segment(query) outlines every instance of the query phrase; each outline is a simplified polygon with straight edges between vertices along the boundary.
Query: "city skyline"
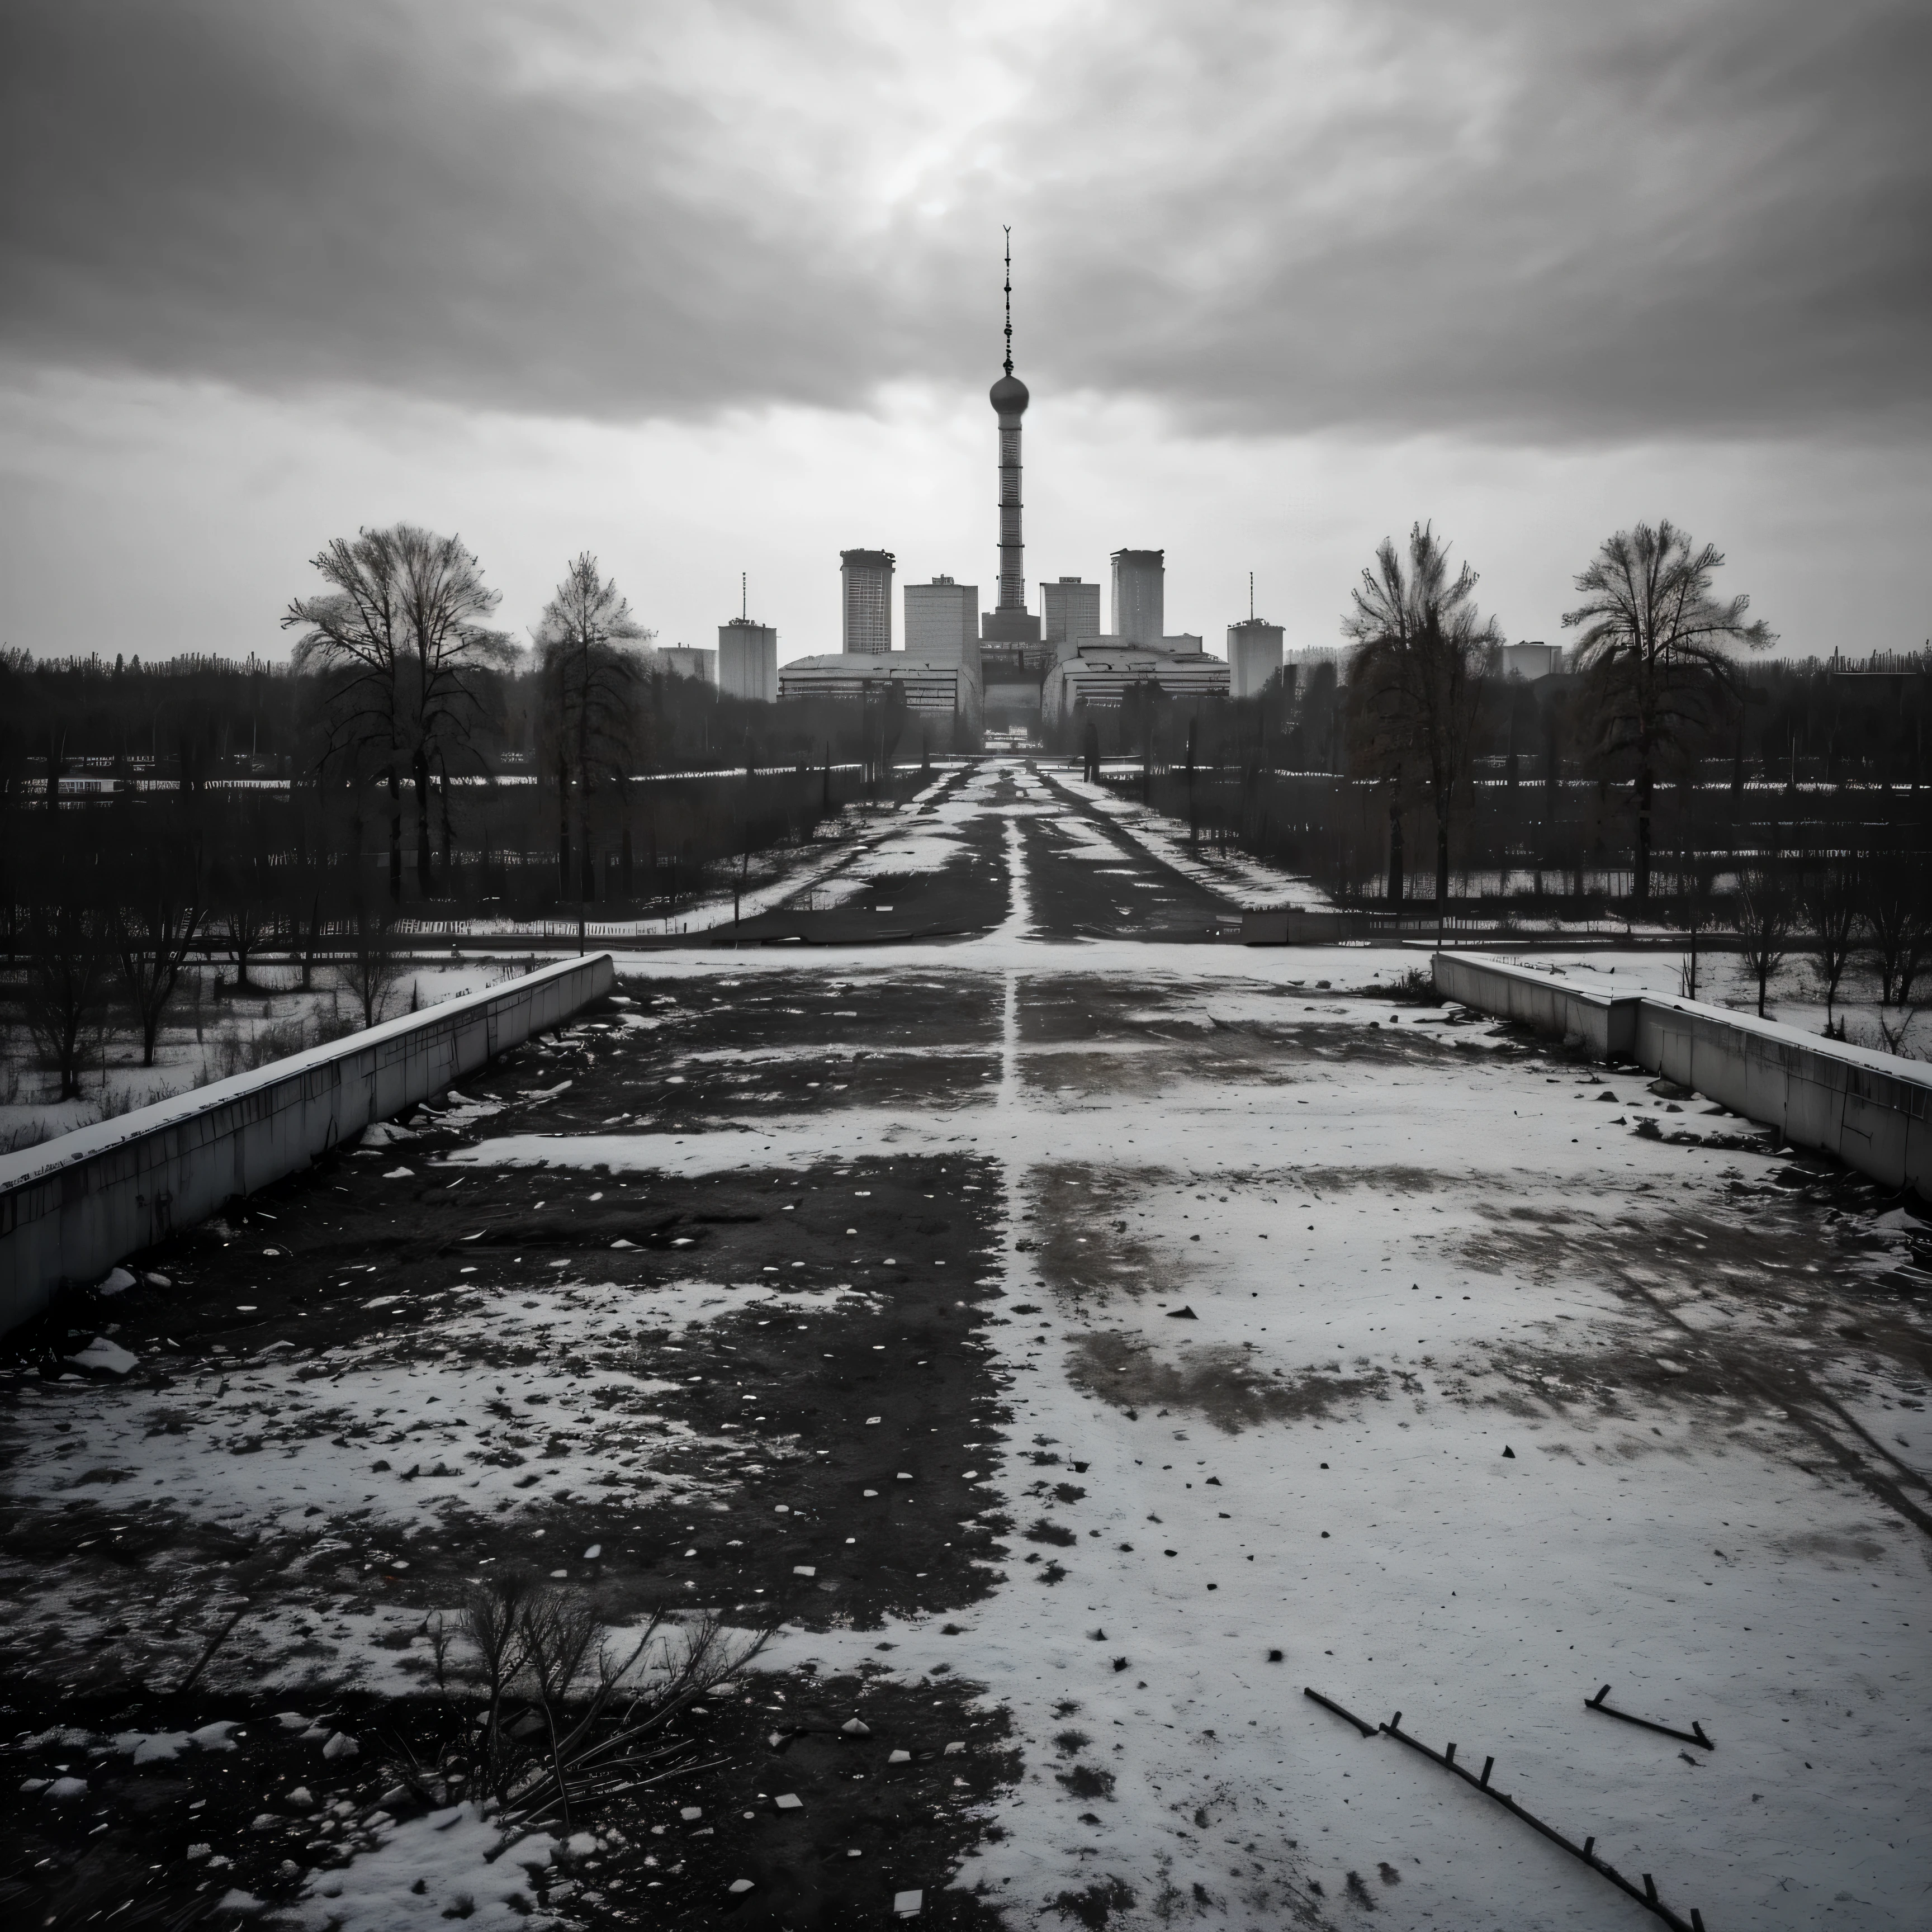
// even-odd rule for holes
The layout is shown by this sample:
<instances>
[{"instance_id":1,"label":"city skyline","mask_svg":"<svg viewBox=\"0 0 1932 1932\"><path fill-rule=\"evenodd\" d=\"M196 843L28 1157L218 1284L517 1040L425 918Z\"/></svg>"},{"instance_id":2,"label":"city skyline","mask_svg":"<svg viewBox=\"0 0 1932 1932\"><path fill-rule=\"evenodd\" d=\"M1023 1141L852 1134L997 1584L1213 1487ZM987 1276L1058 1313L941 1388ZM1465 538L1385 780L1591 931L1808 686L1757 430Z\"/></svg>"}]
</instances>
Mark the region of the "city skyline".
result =
<instances>
[{"instance_id":1,"label":"city skyline","mask_svg":"<svg viewBox=\"0 0 1932 1932\"><path fill-rule=\"evenodd\" d=\"M1556 636L1574 576L1610 530L1667 514L1714 543L1790 655L1918 646L1929 626L1915 554L1932 504L1922 233L1931 166L1916 129L1931 27L1899 0L1866 0L1822 16L1790 1L1423 20L1400 4L988 8L957 21L871 7L691 9L669 28L602 4L359 7L302 16L188 0L101 31L91 8L22 5L3 27L9 160L0 344L0 640L50 654L89 649L280 652L274 620L328 538L404 518L464 535L522 633L572 554L592 549L664 642L700 645L734 608L741 571L788 658L836 646L838 594L825 560L857 542L892 548L904 580L997 583L983 420L998 337L1000 228L1014 230L1028 414L1030 592L1130 544L1166 548L1173 608L1212 640L1244 610L1249 570L1292 650L1334 646L1350 586L1380 539L1429 518L1483 574L1482 601L1513 637Z\"/></svg>"}]
</instances>

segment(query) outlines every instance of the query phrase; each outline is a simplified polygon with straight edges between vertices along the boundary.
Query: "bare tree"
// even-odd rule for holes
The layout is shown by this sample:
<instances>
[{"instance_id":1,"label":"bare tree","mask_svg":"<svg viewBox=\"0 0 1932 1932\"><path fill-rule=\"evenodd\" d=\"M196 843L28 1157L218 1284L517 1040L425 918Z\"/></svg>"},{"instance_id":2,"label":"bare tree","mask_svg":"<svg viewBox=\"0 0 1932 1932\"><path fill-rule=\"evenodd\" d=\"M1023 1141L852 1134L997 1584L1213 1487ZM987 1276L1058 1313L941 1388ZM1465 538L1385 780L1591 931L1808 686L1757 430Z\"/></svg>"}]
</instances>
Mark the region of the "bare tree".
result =
<instances>
[{"instance_id":1,"label":"bare tree","mask_svg":"<svg viewBox=\"0 0 1932 1932\"><path fill-rule=\"evenodd\" d=\"M182 971L208 913L199 842L177 833L177 842L158 841L136 853L131 875L124 888L113 925L116 948L123 985L142 1036L143 1066L154 1066L158 1030L177 989Z\"/></svg>"},{"instance_id":2,"label":"bare tree","mask_svg":"<svg viewBox=\"0 0 1932 1932\"><path fill-rule=\"evenodd\" d=\"M459 761L482 766L473 750L474 730L484 710L479 674L488 669L507 668L516 655L508 639L482 622L497 608L500 595L484 585L478 561L456 536L443 537L410 525L399 524L386 533L398 560L406 644L405 691L408 737L416 810L416 858L419 890L425 898L436 896L430 836L434 781L440 778L446 856L449 850L448 774Z\"/></svg>"},{"instance_id":3,"label":"bare tree","mask_svg":"<svg viewBox=\"0 0 1932 1932\"><path fill-rule=\"evenodd\" d=\"M1706 868L1701 861L1692 861L1684 868L1682 880L1684 904L1682 922L1687 948L1679 958L1678 974L1679 995L1694 1000L1699 997L1701 978L1700 937L1717 923Z\"/></svg>"},{"instance_id":4,"label":"bare tree","mask_svg":"<svg viewBox=\"0 0 1932 1932\"><path fill-rule=\"evenodd\" d=\"M1814 944L1810 970L1827 1004L1826 1036L1844 1038L1844 1030L1834 1019L1838 992L1861 934L1863 920L1861 903L1862 890L1856 864L1849 859L1831 858L1808 879L1800 896L1798 908L1804 932Z\"/></svg>"},{"instance_id":5,"label":"bare tree","mask_svg":"<svg viewBox=\"0 0 1932 1932\"><path fill-rule=\"evenodd\" d=\"M1502 639L1494 620L1480 617L1472 600L1478 575L1466 562L1451 579L1448 546L1435 537L1431 524L1416 524L1409 534L1406 568L1392 538L1384 539L1352 596L1354 608L1341 626L1354 645L1349 673L1352 748L1358 767L1390 783L1398 801L1405 779L1424 786L1433 809L1436 835L1436 898L1438 922L1446 917L1450 872L1450 827L1459 789L1466 783L1483 695L1482 682Z\"/></svg>"},{"instance_id":6,"label":"bare tree","mask_svg":"<svg viewBox=\"0 0 1932 1932\"><path fill-rule=\"evenodd\" d=\"M1870 959L1880 976L1882 1004L1909 1007L1916 982L1932 958L1932 870L1905 855L1892 852L1873 860L1865 869L1862 902L1870 942Z\"/></svg>"},{"instance_id":7,"label":"bare tree","mask_svg":"<svg viewBox=\"0 0 1932 1932\"><path fill-rule=\"evenodd\" d=\"M508 664L514 654L507 639L483 623L500 600L483 582L479 563L460 540L404 524L332 541L312 562L331 587L321 596L292 602L282 626L302 631L294 651L296 668L329 674L328 755L381 772L388 791L390 897L400 901L402 887L402 784L406 771L415 793L418 887L424 898L436 893L430 833L435 776L472 755L471 736L483 706L478 678L488 668Z\"/></svg>"},{"instance_id":8,"label":"bare tree","mask_svg":"<svg viewBox=\"0 0 1932 1932\"><path fill-rule=\"evenodd\" d=\"M1758 1017L1765 1017L1768 984L1783 964L1796 926L1795 909L1783 872L1774 864L1747 872L1740 880L1734 917L1742 960L1756 984Z\"/></svg>"},{"instance_id":9,"label":"bare tree","mask_svg":"<svg viewBox=\"0 0 1932 1932\"><path fill-rule=\"evenodd\" d=\"M586 551L572 562L534 631L544 701L544 737L557 785L560 884L565 894L572 892L571 820L574 804L580 878L578 895L586 903L596 897L595 849L591 832L592 801L600 786L608 785L622 796L628 784L634 750L638 688L644 671L640 649L653 634L636 621L614 580L603 578L596 557Z\"/></svg>"},{"instance_id":10,"label":"bare tree","mask_svg":"<svg viewBox=\"0 0 1932 1932\"><path fill-rule=\"evenodd\" d=\"M366 770L374 768L386 781L388 802L388 889L392 901L400 901L403 875L401 782L406 754L404 679L406 626L402 568L392 532L362 530L355 539L334 538L311 561L331 588L320 596L292 601L281 621L283 628L301 630L292 653L296 670L323 674L327 684L326 760L346 762L358 788Z\"/></svg>"},{"instance_id":11,"label":"bare tree","mask_svg":"<svg viewBox=\"0 0 1932 1932\"><path fill-rule=\"evenodd\" d=\"M79 1098L83 1038L101 1007L109 951L105 921L74 881L48 891L33 910L27 928L27 980L24 1011L31 1036L59 1078L59 1100Z\"/></svg>"},{"instance_id":12,"label":"bare tree","mask_svg":"<svg viewBox=\"0 0 1932 1932\"><path fill-rule=\"evenodd\" d=\"M372 1028L384 1018L403 970L390 922L386 919L371 913L358 897L346 934L346 954L335 966L338 980L357 1001L362 1012L364 1028Z\"/></svg>"},{"instance_id":13,"label":"bare tree","mask_svg":"<svg viewBox=\"0 0 1932 1932\"><path fill-rule=\"evenodd\" d=\"M1585 601L1562 617L1565 627L1582 626L1578 651L1601 752L1630 760L1634 767L1636 814L1634 897L1641 903L1650 895L1653 796L1660 765L1708 721L1735 687L1726 646L1735 643L1758 649L1774 640L1762 621L1745 621L1748 598L1719 600L1710 588L1712 574L1725 560L1712 544L1694 549L1689 536L1666 520L1615 533L1575 582Z\"/></svg>"}]
</instances>

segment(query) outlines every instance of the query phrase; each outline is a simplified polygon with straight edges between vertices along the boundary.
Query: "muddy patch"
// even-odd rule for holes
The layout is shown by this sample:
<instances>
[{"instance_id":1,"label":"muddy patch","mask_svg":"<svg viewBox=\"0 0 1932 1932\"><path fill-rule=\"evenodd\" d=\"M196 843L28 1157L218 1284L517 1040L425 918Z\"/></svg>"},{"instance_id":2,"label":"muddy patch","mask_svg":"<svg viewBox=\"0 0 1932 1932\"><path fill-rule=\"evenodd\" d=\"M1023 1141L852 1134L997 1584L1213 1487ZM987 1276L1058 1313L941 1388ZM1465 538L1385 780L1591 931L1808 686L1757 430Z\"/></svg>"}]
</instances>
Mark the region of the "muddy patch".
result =
<instances>
[{"instance_id":1,"label":"muddy patch","mask_svg":"<svg viewBox=\"0 0 1932 1932\"><path fill-rule=\"evenodd\" d=\"M1183 1348L1172 1358L1162 1357L1146 1340L1117 1330L1102 1330L1076 1336L1066 1370L1070 1382L1122 1409L1188 1410L1202 1415L1226 1434L1265 1423L1327 1418L1342 1406L1368 1399L1387 1400L1390 1375L1378 1366L1352 1376L1322 1370L1288 1371L1263 1368L1249 1351L1220 1344Z\"/></svg>"},{"instance_id":2,"label":"muddy patch","mask_svg":"<svg viewBox=\"0 0 1932 1932\"><path fill-rule=\"evenodd\" d=\"M1019 1242L1022 1252L1030 1252L1043 1286L1058 1297L1070 1302L1105 1301L1117 1293L1133 1297L1169 1292L1177 1279L1160 1262L1143 1236L1148 1226L1147 1202L1152 1190L1172 1184L1173 1176L1160 1169L1137 1170L1132 1173L1091 1166L1069 1164L1040 1166L1031 1175L1030 1206L1022 1214Z\"/></svg>"}]
</instances>

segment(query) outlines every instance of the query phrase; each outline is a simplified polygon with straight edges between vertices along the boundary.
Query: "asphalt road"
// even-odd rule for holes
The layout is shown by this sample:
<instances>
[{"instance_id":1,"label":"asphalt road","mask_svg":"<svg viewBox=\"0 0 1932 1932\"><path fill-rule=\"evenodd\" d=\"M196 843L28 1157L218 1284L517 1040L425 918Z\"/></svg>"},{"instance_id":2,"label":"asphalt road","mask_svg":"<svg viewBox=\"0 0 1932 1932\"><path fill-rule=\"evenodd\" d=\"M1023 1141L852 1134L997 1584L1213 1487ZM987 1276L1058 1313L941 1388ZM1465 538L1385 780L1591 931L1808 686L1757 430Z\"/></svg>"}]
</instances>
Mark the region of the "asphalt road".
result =
<instances>
[{"instance_id":1,"label":"asphalt road","mask_svg":"<svg viewBox=\"0 0 1932 1932\"><path fill-rule=\"evenodd\" d=\"M871 853L860 854L829 879L717 938L725 944L843 945L963 936L997 929L1013 916L1016 876L1030 890L1031 928L1040 938L1212 940L1217 919L1231 913L1229 902L1159 860L1120 831L1112 818L1057 782L1049 766L1012 759L953 774L931 799L888 820L882 863Z\"/></svg>"}]
</instances>

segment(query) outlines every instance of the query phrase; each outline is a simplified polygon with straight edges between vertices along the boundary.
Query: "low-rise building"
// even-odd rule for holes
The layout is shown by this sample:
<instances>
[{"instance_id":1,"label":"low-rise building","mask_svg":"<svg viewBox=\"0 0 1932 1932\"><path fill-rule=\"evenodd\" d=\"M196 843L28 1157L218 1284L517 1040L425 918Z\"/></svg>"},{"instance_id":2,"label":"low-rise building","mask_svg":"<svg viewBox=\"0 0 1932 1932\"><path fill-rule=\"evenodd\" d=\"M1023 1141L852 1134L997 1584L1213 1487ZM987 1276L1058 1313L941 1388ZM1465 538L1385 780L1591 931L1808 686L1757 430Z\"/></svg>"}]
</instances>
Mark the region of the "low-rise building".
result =
<instances>
[{"instance_id":1,"label":"low-rise building","mask_svg":"<svg viewBox=\"0 0 1932 1932\"><path fill-rule=\"evenodd\" d=\"M1082 704L1090 710L1118 709L1130 686L1152 684L1169 698L1227 697L1230 686L1230 667L1226 661L1204 652L1199 637L1186 634L1162 639L1159 646L1130 644L1118 638L1083 640L1048 673L1040 692L1042 720L1050 724L1070 716Z\"/></svg>"},{"instance_id":2,"label":"low-rise building","mask_svg":"<svg viewBox=\"0 0 1932 1932\"><path fill-rule=\"evenodd\" d=\"M977 733L983 722L982 697L974 663L906 652L881 653L841 653L802 657L778 667L778 687L781 700L818 699L861 702L877 697L889 683L902 688L909 710L924 718L957 719L968 732Z\"/></svg>"},{"instance_id":3,"label":"low-rise building","mask_svg":"<svg viewBox=\"0 0 1932 1932\"><path fill-rule=\"evenodd\" d=\"M718 652L715 650L677 644L658 647L655 652L655 667L672 676L700 680L716 685L718 676Z\"/></svg>"},{"instance_id":4,"label":"low-rise building","mask_svg":"<svg viewBox=\"0 0 1932 1932\"><path fill-rule=\"evenodd\" d=\"M1516 676L1530 682L1562 672L1564 647L1539 640L1521 641L1502 646L1500 654L1502 673L1505 677Z\"/></svg>"}]
</instances>

